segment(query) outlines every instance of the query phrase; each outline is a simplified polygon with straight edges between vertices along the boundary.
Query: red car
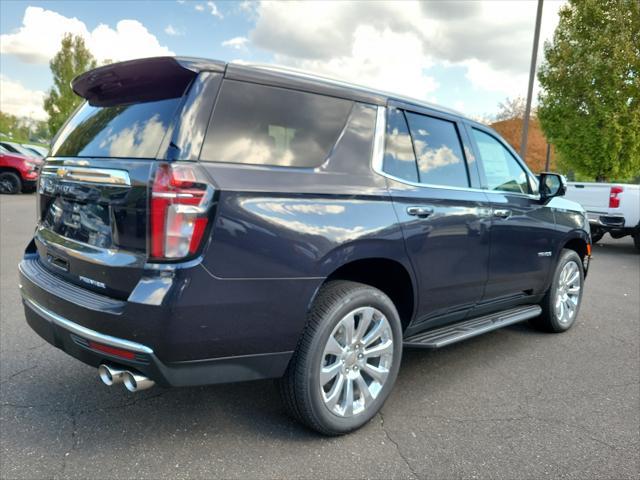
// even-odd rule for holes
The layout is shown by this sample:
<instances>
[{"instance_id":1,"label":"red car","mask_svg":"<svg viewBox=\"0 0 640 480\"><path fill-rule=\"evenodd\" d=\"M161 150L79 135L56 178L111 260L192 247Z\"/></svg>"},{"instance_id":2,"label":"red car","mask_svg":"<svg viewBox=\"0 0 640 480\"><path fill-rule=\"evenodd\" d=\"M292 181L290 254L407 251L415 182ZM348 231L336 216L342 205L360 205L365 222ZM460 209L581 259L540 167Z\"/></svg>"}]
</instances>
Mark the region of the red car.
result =
<instances>
[{"instance_id":1,"label":"red car","mask_svg":"<svg viewBox=\"0 0 640 480\"><path fill-rule=\"evenodd\" d=\"M0 193L11 194L16 194L25 191L33 191L35 188L39 173L39 166L43 161L41 160L11 152L0 146Z\"/></svg>"}]
</instances>

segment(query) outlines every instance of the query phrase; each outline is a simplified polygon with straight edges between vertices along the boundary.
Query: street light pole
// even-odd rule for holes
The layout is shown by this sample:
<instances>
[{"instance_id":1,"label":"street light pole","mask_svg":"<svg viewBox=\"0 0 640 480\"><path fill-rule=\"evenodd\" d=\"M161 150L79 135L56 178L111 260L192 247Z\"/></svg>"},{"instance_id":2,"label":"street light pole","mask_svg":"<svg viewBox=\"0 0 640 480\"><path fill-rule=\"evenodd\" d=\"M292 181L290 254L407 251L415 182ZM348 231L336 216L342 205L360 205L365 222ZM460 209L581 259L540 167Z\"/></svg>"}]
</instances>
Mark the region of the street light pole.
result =
<instances>
[{"instance_id":1,"label":"street light pole","mask_svg":"<svg viewBox=\"0 0 640 480\"><path fill-rule=\"evenodd\" d=\"M537 55L539 40L543 4L543 0L538 0L536 21L535 28L530 70L526 108L523 123L520 152L520 156L524 160L526 155L529 121L532 99L533 87L535 76Z\"/></svg>"}]
</instances>

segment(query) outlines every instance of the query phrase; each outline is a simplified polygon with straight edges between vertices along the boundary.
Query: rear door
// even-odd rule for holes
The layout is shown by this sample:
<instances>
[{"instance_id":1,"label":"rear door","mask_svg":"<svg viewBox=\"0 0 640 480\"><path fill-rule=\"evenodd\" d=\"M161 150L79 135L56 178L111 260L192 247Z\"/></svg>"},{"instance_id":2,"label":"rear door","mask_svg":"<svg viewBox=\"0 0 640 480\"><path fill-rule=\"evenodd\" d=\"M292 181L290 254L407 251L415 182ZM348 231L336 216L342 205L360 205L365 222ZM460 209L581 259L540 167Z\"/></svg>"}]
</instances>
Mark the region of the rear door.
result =
<instances>
[{"instance_id":1,"label":"rear door","mask_svg":"<svg viewBox=\"0 0 640 480\"><path fill-rule=\"evenodd\" d=\"M490 210L485 193L475 187L480 187L472 151L464 146L466 139L464 130L455 118L438 112L414 108L410 106L393 105L388 109L385 152L380 170L388 179L388 186L405 238L407 250L418 279L419 299L417 316L413 326L415 330L463 319L481 298L487 278L489 247Z\"/></svg>"},{"instance_id":2,"label":"rear door","mask_svg":"<svg viewBox=\"0 0 640 480\"><path fill-rule=\"evenodd\" d=\"M198 138L198 128L177 121L195 104L204 106L203 124L205 129L215 94L208 101L202 98L206 74L198 74L183 67L173 59L163 58L113 64L85 74L73 82L75 91L88 99L65 124L53 142L50 155L42 169L38 190L39 219L34 240L41 263L51 271L78 285L118 298L126 298L139 280L148 257L148 246L150 184L159 160L183 156L196 158L201 145L193 146L193 138ZM180 137L182 130L189 130L192 135L188 141ZM191 119L198 118L197 112L192 112Z\"/></svg>"},{"instance_id":3,"label":"rear door","mask_svg":"<svg viewBox=\"0 0 640 480\"><path fill-rule=\"evenodd\" d=\"M488 281L482 303L486 310L500 309L512 304L525 303L529 297L543 292L551 265L556 262L554 244L557 240L553 210L540 201L536 183L528 169L523 165L515 153L491 130L475 126L469 128L469 135L473 140L481 173L492 210L491 245Z\"/></svg>"}]
</instances>

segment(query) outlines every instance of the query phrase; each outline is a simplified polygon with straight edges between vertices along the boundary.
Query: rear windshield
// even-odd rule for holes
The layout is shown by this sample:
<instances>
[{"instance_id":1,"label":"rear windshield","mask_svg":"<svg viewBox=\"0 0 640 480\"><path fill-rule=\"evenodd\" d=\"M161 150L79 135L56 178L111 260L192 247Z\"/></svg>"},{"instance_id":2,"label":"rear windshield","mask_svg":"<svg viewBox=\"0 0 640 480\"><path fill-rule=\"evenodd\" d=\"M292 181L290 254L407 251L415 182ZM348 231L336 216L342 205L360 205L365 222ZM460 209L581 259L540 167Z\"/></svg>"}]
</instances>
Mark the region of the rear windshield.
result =
<instances>
[{"instance_id":1,"label":"rear windshield","mask_svg":"<svg viewBox=\"0 0 640 480\"><path fill-rule=\"evenodd\" d=\"M178 106L181 98L172 98L163 100L105 107L95 107L85 103L75 114L63 129L51 149L51 156L146 158L155 158L163 138Z\"/></svg>"},{"instance_id":2,"label":"rear windshield","mask_svg":"<svg viewBox=\"0 0 640 480\"><path fill-rule=\"evenodd\" d=\"M229 80L225 80L210 123L200 157L201 161L269 165L291 167L317 167L325 161L345 124L352 106L351 101L316 94Z\"/></svg>"}]
</instances>

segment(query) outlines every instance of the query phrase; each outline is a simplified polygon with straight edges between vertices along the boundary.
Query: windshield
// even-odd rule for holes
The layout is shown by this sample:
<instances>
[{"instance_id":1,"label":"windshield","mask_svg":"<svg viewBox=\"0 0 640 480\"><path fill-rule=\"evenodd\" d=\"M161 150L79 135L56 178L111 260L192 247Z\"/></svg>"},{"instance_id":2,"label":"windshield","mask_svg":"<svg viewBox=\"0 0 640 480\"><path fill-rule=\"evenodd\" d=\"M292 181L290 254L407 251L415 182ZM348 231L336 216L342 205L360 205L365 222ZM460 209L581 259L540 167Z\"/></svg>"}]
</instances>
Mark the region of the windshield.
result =
<instances>
[{"instance_id":1,"label":"windshield","mask_svg":"<svg viewBox=\"0 0 640 480\"><path fill-rule=\"evenodd\" d=\"M6 150L26 156L31 157L36 157L35 153L21 146L21 145L9 142L5 142L2 144L6 149Z\"/></svg>"}]
</instances>

